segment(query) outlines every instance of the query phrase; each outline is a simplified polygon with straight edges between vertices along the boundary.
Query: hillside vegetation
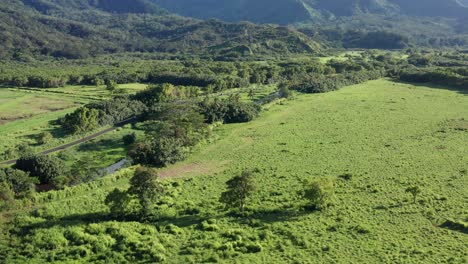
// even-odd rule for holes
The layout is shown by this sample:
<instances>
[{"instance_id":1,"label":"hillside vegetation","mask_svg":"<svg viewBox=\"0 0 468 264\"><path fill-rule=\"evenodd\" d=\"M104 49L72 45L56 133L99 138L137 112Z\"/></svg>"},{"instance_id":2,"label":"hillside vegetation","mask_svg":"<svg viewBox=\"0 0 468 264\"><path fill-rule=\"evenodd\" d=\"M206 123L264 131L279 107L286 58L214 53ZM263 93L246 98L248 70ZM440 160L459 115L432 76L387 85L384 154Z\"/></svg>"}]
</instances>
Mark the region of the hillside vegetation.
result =
<instances>
[{"instance_id":1,"label":"hillside vegetation","mask_svg":"<svg viewBox=\"0 0 468 264\"><path fill-rule=\"evenodd\" d=\"M159 52L192 54L211 53L213 48L218 53L229 52L226 50L240 46L251 49L252 54L307 53L318 50L318 44L304 35L292 29L279 28L274 26L262 26L245 23L233 24L217 21L201 21L172 15L165 11L146 1L138 1L122 0L111 5L109 1L96 1L34 0L26 1L14 0L8 3L0 2L0 18L1 38L0 58L27 61L40 55L72 59L119 52ZM215 49L221 45L223 49Z\"/></svg>"}]
</instances>

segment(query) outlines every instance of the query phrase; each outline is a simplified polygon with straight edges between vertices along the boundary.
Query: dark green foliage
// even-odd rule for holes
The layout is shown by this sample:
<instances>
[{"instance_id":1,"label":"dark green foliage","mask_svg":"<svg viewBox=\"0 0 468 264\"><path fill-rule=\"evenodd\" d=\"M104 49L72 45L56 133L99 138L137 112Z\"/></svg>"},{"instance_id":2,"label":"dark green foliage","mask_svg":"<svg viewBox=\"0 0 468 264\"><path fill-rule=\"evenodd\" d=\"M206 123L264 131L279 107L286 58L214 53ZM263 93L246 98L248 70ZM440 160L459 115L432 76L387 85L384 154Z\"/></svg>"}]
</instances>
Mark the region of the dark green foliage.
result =
<instances>
[{"instance_id":1,"label":"dark green foliage","mask_svg":"<svg viewBox=\"0 0 468 264\"><path fill-rule=\"evenodd\" d=\"M135 100L128 96L116 96L112 98L112 99L100 102L88 104L84 107L91 109L90 110L98 113L97 120L98 125L102 126L105 125L110 125L126 120L130 118L139 116L146 110L146 106L142 102ZM80 132L87 131L84 130Z\"/></svg>"},{"instance_id":2,"label":"dark green foliage","mask_svg":"<svg viewBox=\"0 0 468 264\"><path fill-rule=\"evenodd\" d=\"M37 178L31 177L28 172L23 171L10 168L6 168L4 169L0 169L0 183L6 184L9 188L13 191L16 198L21 198L29 196L34 190L34 184L38 183Z\"/></svg>"},{"instance_id":3,"label":"dark green foliage","mask_svg":"<svg viewBox=\"0 0 468 264\"><path fill-rule=\"evenodd\" d=\"M135 133L133 133L123 136L122 141L123 139L124 144L128 146L129 145L131 145L135 143L137 139L137 137Z\"/></svg>"},{"instance_id":4,"label":"dark green foliage","mask_svg":"<svg viewBox=\"0 0 468 264\"><path fill-rule=\"evenodd\" d=\"M308 200L307 208L308 207L313 210L321 210L327 208L331 203L332 198L334 190L334 186L333 182L329 181L315 181L310 183L305 183L304 198Z\"/></svg>"},{"instance_id":5,"label":"dark green foliage","mask_svg":"<svg viewBox=\"0 0 468 264\"><path fill-rule=\"evenodd\" d=\"M154 166L159 167L164 167L177 162L185 159L188 151L188 147L183 145L183 140L172 137L158 137L157 139L153 139L150 143L140 143L135 145L128 153L129 156L135 164L141 164Z\"/></svg>"},{"instance_id":6,"label":"dark green foliage","mask_svg":"<svg viewBox=\"0 0 468 264\"><path fill-rule=\"evenodd\" d=\"M152 213L151 211L154 207L155 203L164 195L165 189L159 180L157 171L153 169L144 167L138 167L135 171L132 178L130 180L130 187L124 191L116 188L107 195L104 202L109 209L112 216L117 218L122 219L136 211L131 208L133 201L137 201L140 206L140 210L139 212L141 217L147 217Z\"/></svg>"},{"instance_id":7,"label":"dark green foliage","mask_svg":"<svg viewBox=\"0 0 468 264\"><path fill-rule=\"evenodd\" d=\"M302 92L309 93L320 93L334 91L339 89L345 86L356 84L371 80L375 80L384 76L383 72L379 70L375 70L373 71L369 71L347 72L342 74L330 75L331 76L323 75L310 75L303 78L291 81L288 85L290 89L295 90Z\"/></svg>"},{"instance_id":8,"label":"dark green foliage","mask_svg":"<svg viewBox=\"0 0 468 264\"><path fill-rule=\"evenodd\" d=\"M0 212L6 209L8 209L14 204L15 200L15 194L10 185L6 182L4 182L0 181Z\"/></svg>"},{"instance_id":9,"label":"dark green foliage","mask_svg":"<svg viewBox=\"0 0 468 264\"><path fill-rule=\"evenodd\" d=\"M218 122L221 121L225 123L239 123L248 122L252 120L258 116L261 110L261 106L257 104L253 103L246 103L240 101L239 97L235 96L231 96L226 99L221 99L215 98L213 101L206 97L200 104L201 112L204 116L208 123Z\"/></svg>"},{"instance_id":10,"label":"dark green foliage","mask_svg":"<svg viewBox=\"0 0 468 264\"><path fill-rule=\"evenodd\" d=\"M227 190L221 194L220 202L224 204L229 208L238 208L241 213L244 212L247 199L256 189L256 186L254 180L254 175L252 171L248 170L244 170L239 176L236 176L226 182L227 186Z\"/></svg>"},{"instance_id":11,"label":"dark green foliage","mask_svg":"<svg viewBox=\"0 0 468 264\"><path fill-rule=\"evenodd\" d=\"M63 180L62 177L65 176L68 171L68 169L64 162L56 157L43 155L36 156L28 156L19 158L15 164L15 168L29 173L32 176L38 177L40 184L52 184L57 185L61 184Z\"/></svg>"},{"instance_id":12,"label":"dark green foliage","mask_svg":"<svg viewBox=\"0 0 468 264\"><path fill-rule=\"evenodd\" d=\"M278 94L279 98L290 98L292 95L292 91L291 91L286 83L282 83L279 85Z\"/></svg>"},{"instance_id":13,"label":"dark green foliage","mask_svg":"<svg viewBox=\"0 0 468 264\"><path fill-rule=\"evenodd\" d=\"M464 90L468 89L468 76L461 75L453 71L455 70L440 68L430 68L428 69L410 69L400 72L399 76L400 80L407 82L424 83L432 83L437 84L446 85Z\"/></svg>"},{"instance_id":14,"label":"dark green foliage","mask_svg":"<svg viewBox=\"0 0 468 264\"><path fill-rule=\"evenodd\" d=\"M117 83L113 80L107 80L105 84L106 84L106 89L109 91L114 92L118 87Z\"/></svg>"},{"instance_id":15,"label":"dark green foliage","mask_svg":"<svg viewBox=\"0 0 468 264\"><path fill-rule=\"evenodd\" d=\"M319 47L312 40L294 30L284 30L280 28L243 23L231 24L219 21L202 21L170 15L148 0L120 0L116 1L106 0L93 1L43 0L12 0L7 3L0 3L0 15L3 19L0 23L2 29L0 57L26 61L41 56L51 56L60 58L75 59L87 58L100 54L109 54L123 52L166 52L171 53L190 52L204 54L222 54L233 47L244 45L255 47L254 53L274 54L279 50L267 44L273 38L282 48L278 51L297 53L310 52ZM243 33L249 32L248 37Z\"/></svg>"},{"instance_id":16,"label":"dark green foliage","mask_svg":"<svg viewBox=\"0 0 468 264\"><path fill-rule=\"evenodd\" d=\"M176 102L164 104L150 112L146 118L150 120L145 128L147 136L144 142L135 144L130 150L128 154L134 163L149 165L159 167L163 167L185 159L191 147L194 146L209 136L207 126L204 122L203 116L197 112L197 108L189 104L180 104Z\"/></svg>"},{"instance_id":17,"label":"dark green foliage","mask_svg":"<svg viewBox=\"0 0 468 264\"><path fill-rule=\"evenodd\" d=\"M106 206L108 206L110 212L113 217L120 219L124 218L129 212L130 211L129 206L131 202L131 198L127 191L123 191L119 189L115 188L114 190L109 193L106 197L104 202Z\"/></svg>"},{"instance_id":18,"label":"dark green foliage","mask_svg":"<svg viewBox=\"0 0 468 264\"><path fill-rule=\"evenodd\" d=\"M61 122L63 130L70 134L77 134L87 132L97 128L98 124L99 111L95 109L91 109L87 107L80 107L72 113L65 116Z\"/></svg>"},{"instance_id":19,"label":"dark green foliage","mask_svg":"<svg viewBox=\"0 0 468 264\"><path fill-rule=\"evenodd\" d=\"M130 186L128 190L128 194L136 197L141 207L141 211L142 215L147 216L151 213L152 205L163 195L165 190L162 184L159 182L158 177L159 177L157 171L150 168L140 167L136 169L133 177L130 180Z\"/></svg>"}]
</instances>

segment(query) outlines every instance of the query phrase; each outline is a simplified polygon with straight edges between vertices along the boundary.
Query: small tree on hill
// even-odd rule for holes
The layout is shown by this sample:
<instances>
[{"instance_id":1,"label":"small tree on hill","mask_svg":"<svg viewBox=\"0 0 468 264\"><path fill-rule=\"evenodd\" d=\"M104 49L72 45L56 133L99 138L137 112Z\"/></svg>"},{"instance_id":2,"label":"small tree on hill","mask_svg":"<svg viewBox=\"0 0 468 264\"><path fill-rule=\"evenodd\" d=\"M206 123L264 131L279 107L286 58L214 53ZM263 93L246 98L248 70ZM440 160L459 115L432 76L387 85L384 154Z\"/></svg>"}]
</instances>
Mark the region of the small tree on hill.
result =
<instances>
[{"instance_id":1,"label":"small tree on hill","mask_svg":"<svg viewBox=\"0 0 468 264\"><path fill-rule=\"evenodd\" d=\"M140 167L136 169L133 177L130 180L130 187L128 190L128 194L135 196L138 200L141 206L141 212L143 216L148 216L150 212L152 205L164 194L165 190L162 184L158 180L158 175L155 169L148 168L144 167Z\"/></svg>"},{"instance_id":2,"label":"small tree on hill","mask_svg":"<svg viewBox=\"0 0 468 264\"><path fill-rule=\"evenodd\" d=\"M413 203L416 203L417 199L417 195L421 193L421 188L420 190L419 186L410 186L412 187L408 187L405 191L406 193L410 193L413 197Z\"/></svg>"},{"instance_id":3,"label":"small tree on hill","mask_svg":"<svg viewBox=\"0 0 468 264\"><path fill-rule=\"evenodd\" d=\"M330 205L333 194L334 186L333 182L329 181L316 181L306 184L306 187L304 191L304 197L309 201L309 205L311 209L316 210L320 210L324 209Z\"/></svg>"},{"instance_id":4,"label":"small tree on hill","mask_svg":"<svg viewBox=\"0 0 468 264\"><path fill-rule=\"evenodd\" d=\"M228 207L237 207L242 214L245 208L247 198L254 192L256 188L253 179L253 173L249 170L244 170L240 175L233 178L226 182L227 186L227 190L221 194L220 202L224 203Z\"/></svg>"},{"instance_id":5,"label":"small tree on hill","mask_svg":"<svg viewBox=\"0 0 468 264\"><path fill-rule=\"evenodd\" d=\"M132 200L127 191L124 191L116 188L106 196L105 203L109 208L111 215L115 217L120 219L124 218L128 211L129 204L130 204Z\"/></svg>"}]
</instances>

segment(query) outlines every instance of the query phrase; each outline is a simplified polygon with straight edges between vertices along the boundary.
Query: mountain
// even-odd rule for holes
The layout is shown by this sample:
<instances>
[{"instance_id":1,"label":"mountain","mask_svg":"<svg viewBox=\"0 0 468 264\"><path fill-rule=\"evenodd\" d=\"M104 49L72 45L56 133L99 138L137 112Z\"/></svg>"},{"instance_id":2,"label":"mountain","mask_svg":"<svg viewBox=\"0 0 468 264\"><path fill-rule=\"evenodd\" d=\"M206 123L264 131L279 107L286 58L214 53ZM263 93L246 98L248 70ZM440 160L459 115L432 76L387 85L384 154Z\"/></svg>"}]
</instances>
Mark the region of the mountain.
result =
<instances>
[{"instance_id":1,"label":"mountain","mask_svg":"<svg viewBox=\"0 0 468 264\"><path fill-rule=\"evenodd\" d=\"M150 0L158 5L170 11L181 15L203 19L212 18L217 18L229 21L241 21L245 20L254 22L265 23L269 23L288 24L310 20L314 20L318 18L349 16L362 14L393 15L426 16L424 17L434 16L452 18L459 18L468 16L468 9L464 6L468 2L465 0L427 0L423 1L417 0Z\"/></svg>"},{"instance_id":2,"label":"mountain","mask_svg":"<svg viewBox=\"0 0 468 264\"><path fill-rule=\"evenodd\" d=\"M81 58L103 54L123 52L140 52L193 53L220 56L226 55L237 56L244 54L254 55L285 54L303 52L311 52L320 48L314 40L293 29L267 25L256 25L249 23L228 23L214 20L204 21L174 15L149 0L11 0L7 3L0 1L0 58L28 59L32 56L47 56L71 58ZM236 52L248 48L248 53Z\"/></svg>"},{"instance_id":3,"label":"mountain","mask_svg":"<svg viewBox=\"0 0 468 264\"><path fill-rule=\"evenodd\" d=\"M172 12L185 16L203 19L217 18L227 21L249 21L257 23L266 23L289 24L306 20L310 18L310 14L302 1L292 0L203 0L151 0L156 4Z\"/></svg>"}]
</instances>

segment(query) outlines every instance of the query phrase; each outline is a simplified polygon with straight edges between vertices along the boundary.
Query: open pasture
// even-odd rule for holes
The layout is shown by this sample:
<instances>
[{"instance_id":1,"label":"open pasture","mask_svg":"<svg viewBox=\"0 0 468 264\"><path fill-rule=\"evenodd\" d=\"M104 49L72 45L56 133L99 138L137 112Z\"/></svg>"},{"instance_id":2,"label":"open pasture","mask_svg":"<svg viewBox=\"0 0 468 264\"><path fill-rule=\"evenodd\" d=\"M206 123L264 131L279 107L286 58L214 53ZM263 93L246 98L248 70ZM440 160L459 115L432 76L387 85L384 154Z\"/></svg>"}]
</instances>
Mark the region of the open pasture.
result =
<instances>
[{"instance_id":1,"label":"open pasture","mask_svg":"<svg viewBox=\"0 0 468 264\"><path fill-rule=\"evenodd\" d=\"M246 124L224 125L215 132L219 139L214 143L200 148L186 161L161 171L161 175L172 175L170 194L158 210L160 222L146 223L108 219L104 198L113 187L126 187L129 173L110 176L86 185L35 195L32 214L23 216L16 227L23 231L13 238L17 247L8 251L12 260L58 261L71 258L94 262L105 256L126 261L165 261L171 263L190 263L215 262L234 263L265 263L274 259L279 263L463 263L467 261L468 241L466 230L453 228L450 223L467 221L468 152L466 124L468 117L468 96L455 91L377 80L325 94L298 95L295 100L272 106L257 120ZM218 200L227 180L245 168L257 168L256 182L257 190L248 203L248 218L241 219L224 212ZM302 210L305 203L300 196L304 180L330 179L335 185L333 206L323 211ZM182 167L197 167L197 172L188 177L178 178L170 172ZM404 191L411 186L420 186L421 192L414 203L411 195ZM99 254L94 253L93 248L99 248Z\"/></svg>"},{"instance_id":2,"label":"open pasture","mask_svg":"<svg viewBox=\"0 0 468 264\"><path fill-rule=\"evenodd\" d=\"M75 102L66 98L60 98L57 96L49 96L32 92L28 92L6 89L0 89L0 125L10 122L44 114L78 106L78 103Z\"/></svg>"}]
</instances>

